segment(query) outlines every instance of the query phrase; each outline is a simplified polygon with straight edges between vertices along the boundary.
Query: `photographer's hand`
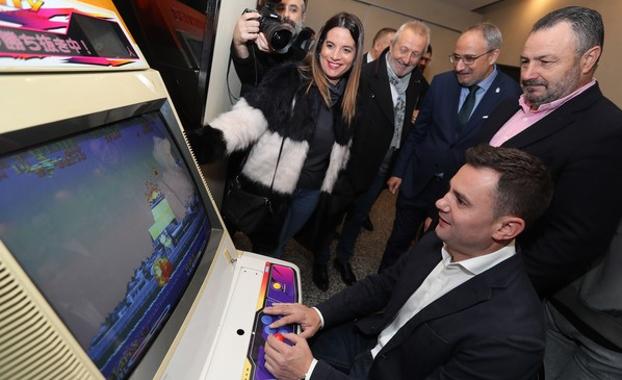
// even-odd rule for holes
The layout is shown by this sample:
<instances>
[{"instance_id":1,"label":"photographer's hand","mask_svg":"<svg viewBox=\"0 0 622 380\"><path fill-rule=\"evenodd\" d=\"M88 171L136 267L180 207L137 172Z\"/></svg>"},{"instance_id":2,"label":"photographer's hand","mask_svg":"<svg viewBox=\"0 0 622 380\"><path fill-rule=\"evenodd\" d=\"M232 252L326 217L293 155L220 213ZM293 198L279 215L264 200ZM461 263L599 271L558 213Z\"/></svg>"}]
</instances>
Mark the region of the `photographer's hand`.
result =
<instances>
[{"instance_id":1,"label":"photographer's hand","mask_svg":"<svg viewBox=\"0 0 622 380\"><path fill-rule=\"evenodd\" d=\"M263 32L260 32L256 40L255 41L256 46L262 51L265 52L272 52L272 50L269 46L268 42Z\"/></svg>"},{"instance_id":2,"label":"photographer's hand","mask_svg":"<svg viewBox=\"0 0 622 380\"><path fill-rule=\"evenodd\" d=\"M257 41L259 34L259 21L260 15L254 11L252 12L246 12L241 15L236 24L233 33L233 45L237 57L243 59L248 58L250 54L248 47L246 44L249 41Z\"/></svg>"}]
</instances>

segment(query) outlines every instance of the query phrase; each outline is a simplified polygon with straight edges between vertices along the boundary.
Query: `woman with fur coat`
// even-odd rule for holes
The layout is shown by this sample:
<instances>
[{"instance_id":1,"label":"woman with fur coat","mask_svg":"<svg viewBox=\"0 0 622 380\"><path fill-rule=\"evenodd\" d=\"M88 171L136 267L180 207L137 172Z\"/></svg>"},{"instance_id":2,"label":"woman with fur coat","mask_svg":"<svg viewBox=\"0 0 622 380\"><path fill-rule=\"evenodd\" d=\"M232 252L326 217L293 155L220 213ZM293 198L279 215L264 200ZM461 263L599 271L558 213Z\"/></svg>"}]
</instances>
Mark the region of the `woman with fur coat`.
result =
<instances>
[{"instance_id":1,"label":"woman with fur coat","mask_svg":"<svg viewBox=\"0 0 622 380\"><path fill-rule=\"evenodd\" d=\"M266 196L271 200L273 212L253 231L248 234L255 252L280 257L286 243L305 223L315 208L321 193L331 192L339 174L346 166L356 111L356 101L363 51L363 26L355 15L343 12L329 19L320 31L316 45L302 64L288 64L272 69L264 78L256 90L243 97L234 107L191 135L190 142L200 154L198 159L201 164L241 150L250 149L238 178L243 189L254 194Z\"/></svg>"}]
</instances>

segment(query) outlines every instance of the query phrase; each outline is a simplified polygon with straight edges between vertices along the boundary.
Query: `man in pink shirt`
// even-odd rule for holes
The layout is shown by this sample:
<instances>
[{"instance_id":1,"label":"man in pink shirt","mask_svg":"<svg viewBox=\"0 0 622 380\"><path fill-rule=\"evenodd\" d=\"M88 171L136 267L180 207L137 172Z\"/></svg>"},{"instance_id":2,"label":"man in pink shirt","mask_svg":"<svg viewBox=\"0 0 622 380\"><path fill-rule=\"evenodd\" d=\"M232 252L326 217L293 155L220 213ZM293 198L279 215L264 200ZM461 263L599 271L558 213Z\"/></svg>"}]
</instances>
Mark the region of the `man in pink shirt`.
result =
<instances>
[{"instance_id":1,"label":"man in pink shirt","mask_svg":"<svg viewBox=\"0 0 622 380\"><path fill-rule=\"evenodd\" d=\"M622 378L622 307L612 303L599 310L579 310L579 291L563 291L574 281L582 278L589 269L604 257L622 214L622 111L602 94L594 75L603 49L604 28L600 14L592 9L574 6L557 10L545 16L534 25L525 43L521 57L521 85L524 91L518 103L501 103L482 129L481 140L492 145L518 148L540 157L551 171L555 182L553 201L544 216L518 239L518 246L524 258L529 276L540 295L546 298L547 340L545 363L547 379ZM610 319L617 323L602 323Z\"/></svg>"}]
</instances>

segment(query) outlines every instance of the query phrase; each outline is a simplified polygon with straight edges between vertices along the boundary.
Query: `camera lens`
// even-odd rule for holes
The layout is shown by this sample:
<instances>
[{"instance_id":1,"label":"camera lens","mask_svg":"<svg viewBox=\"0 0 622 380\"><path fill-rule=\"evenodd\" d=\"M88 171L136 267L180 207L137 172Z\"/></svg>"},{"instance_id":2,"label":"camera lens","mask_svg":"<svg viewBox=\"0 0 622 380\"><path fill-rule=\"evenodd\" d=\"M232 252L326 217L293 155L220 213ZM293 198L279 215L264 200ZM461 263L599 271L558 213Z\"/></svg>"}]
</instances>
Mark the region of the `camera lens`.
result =
<instances>
[{"instance_id":1,"label":"camera lens","mask_svg":"<svg viewBox=\"0 0 622 380\"><path fill-rule=\"evenodd\" d=\"M294 28L290 25L286 23L275 22L272 20L265 20L265 18L261 26L268 42L270 46L275 52L280 53L286 52L293 41L294 33Z\"/></svg>"},{"instance_id":2,"label":"camera lens","mask_svg":"<svg viewBox=\"0 0 622 380\"><path fill-rule=\"evenodd\" d=\"M292 31L285 29L281 29L283 30L278 30L273 32L272 36L269 38L270 44L274 50L279 50L283 49L288 46L292 38Z\"/></svg>"},{"instance_id":3,"label":"camera lens","mask_svg":"<svg viewBox=\"0 0 622 380\"><path fill-rule=\"evenodd\" d=\"M270 2L261 9L260 29L264 34L271 49L278 53L283 54L287 52L293 41L296 33L294 26L283 20L279 14L274 9L275 3Z\"/></svg>"}]
</instances>

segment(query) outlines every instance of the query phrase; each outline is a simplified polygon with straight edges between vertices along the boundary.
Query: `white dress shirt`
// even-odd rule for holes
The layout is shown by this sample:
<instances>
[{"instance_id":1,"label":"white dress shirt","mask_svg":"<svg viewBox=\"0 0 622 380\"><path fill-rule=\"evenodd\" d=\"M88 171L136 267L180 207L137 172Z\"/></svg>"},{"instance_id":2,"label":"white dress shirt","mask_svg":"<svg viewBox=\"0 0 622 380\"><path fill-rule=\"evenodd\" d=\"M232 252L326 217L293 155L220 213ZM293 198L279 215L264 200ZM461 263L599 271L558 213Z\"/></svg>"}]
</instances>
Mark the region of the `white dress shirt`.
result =
<instances>
[{"instance_id":1,"label":"white dress shirt","mask_svg":"<svg viewBox=\"0 0 622 380\"><path fill-rule=\"evenodd\" d=\"M382 349L404 325L420 311L430 304L461 284L493 267L516 254L515 243L513 240L510 244L492 253L453 263L451 257L443 245L441 251L442 259L424 280L419 287L404 304L392 322L379 333L377 345L371 350L371 354L374 359ZM309 380L317 363L317 359L314 358L305 376L305 380ZM324 318L318 308L312 307L320 317L320 328L324 328Z\"/></svg>"},{"instance_id":2,"label":"white dress shirt","mask_svg":"<svg viewBox=\"0 0 622 380\"><path fill-rule=\"evenodd\" d=\"M491 268L512 256L516 253L514 242L492 253L453 263L451 257L444 246L441 251L442 259L425 279L417 289L403 305L392 322L382 330L378 337L377 345L370 351L374 359L382 349L397 333L407 322L423 309L453 289L479 274Z\"/></svg>"}]
</instances>

